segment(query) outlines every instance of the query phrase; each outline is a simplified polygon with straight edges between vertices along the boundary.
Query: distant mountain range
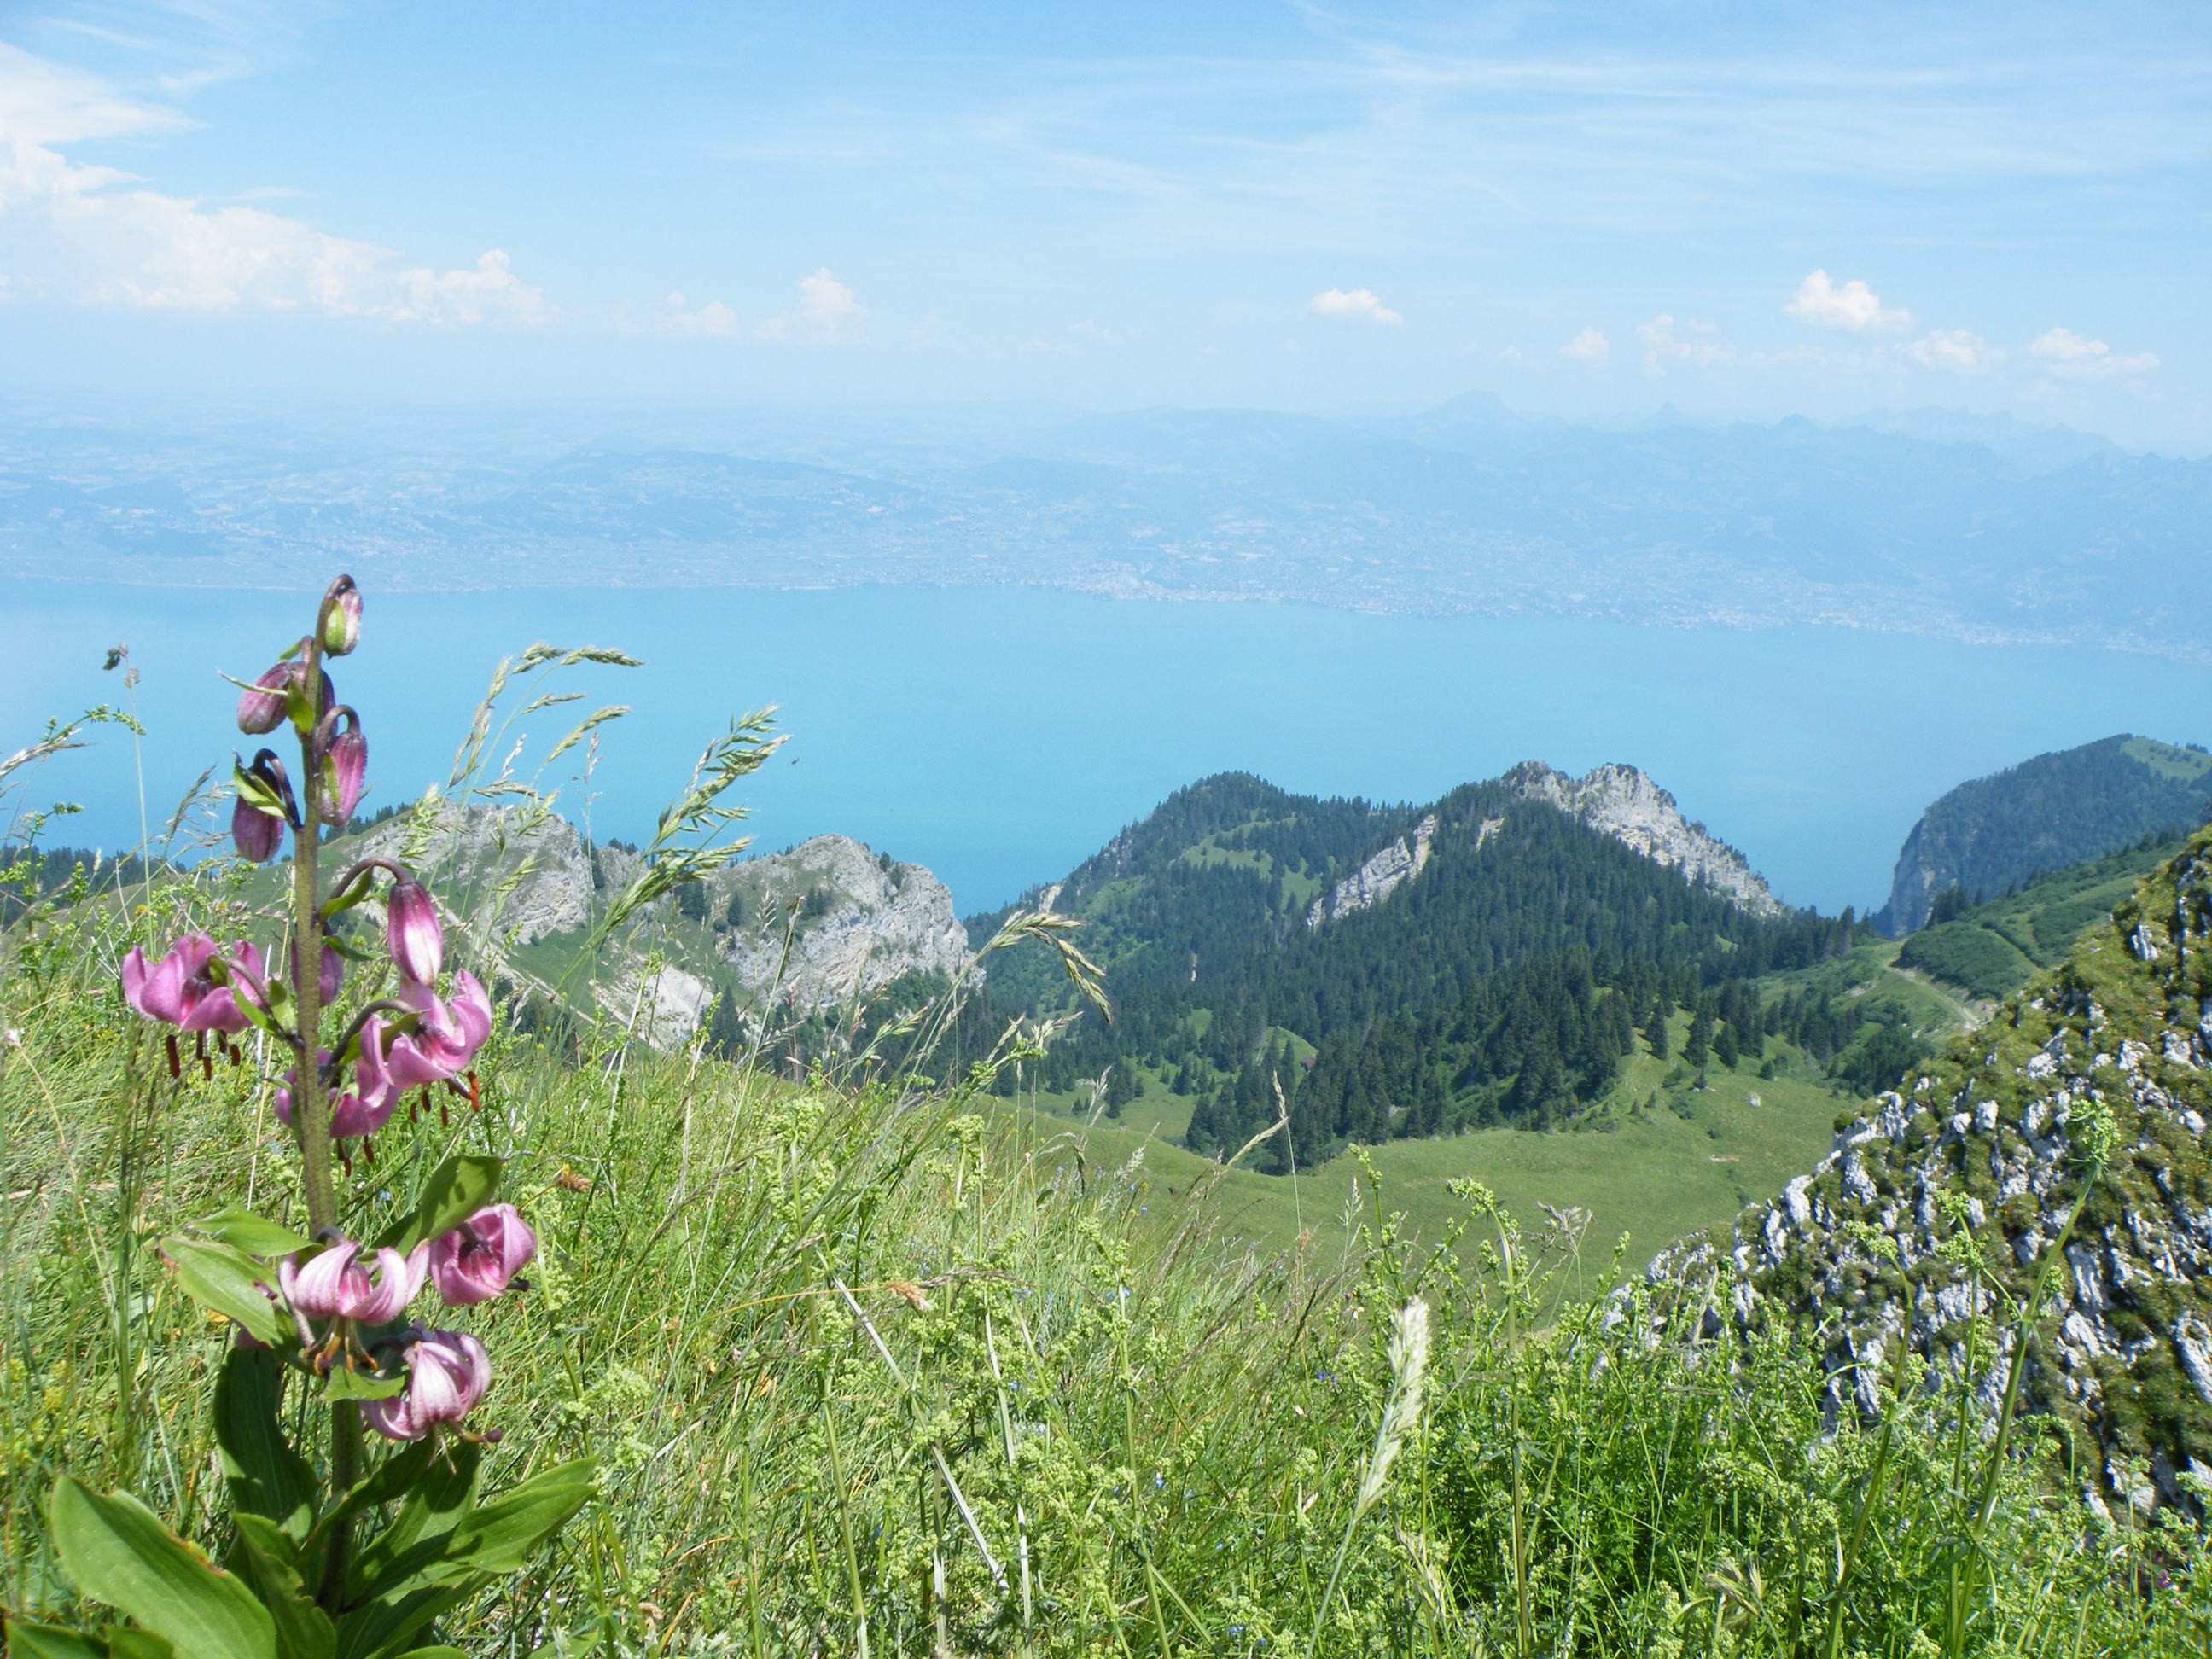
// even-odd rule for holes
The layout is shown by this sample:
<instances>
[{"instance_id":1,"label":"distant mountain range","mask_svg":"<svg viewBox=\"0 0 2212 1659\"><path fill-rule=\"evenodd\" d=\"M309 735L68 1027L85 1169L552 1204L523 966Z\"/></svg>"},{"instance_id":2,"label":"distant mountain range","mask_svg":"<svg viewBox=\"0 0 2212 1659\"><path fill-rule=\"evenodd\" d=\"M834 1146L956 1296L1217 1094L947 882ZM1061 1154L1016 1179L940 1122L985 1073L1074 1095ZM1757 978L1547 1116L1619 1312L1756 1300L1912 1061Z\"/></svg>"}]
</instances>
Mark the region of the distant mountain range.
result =
<instances>
[{"instance_id":1,"label":"distant mountain range","mask_svg":"<svg viewBox=\"0 0 2212 1659\"><path fill-rule=\"evenodd\" d=\"M2040 755L1995 775L1960 784L1929 806L1911 831L1900 851L1887 903L1872 919L1883 931L1899 937L1920 928L1947 902L1950 913L2002 895L2034 876L2111 854L2145 838L2192 830L2212 814L2212 751L2123 734L2065 750Z\"/></svg>"},{"instance_id":2,"label":"distant mountain range","mask_svg":"<svg viewBox=\"0 0 2212 1659\"><path fill-rule=\"evenodd\" d=\"M0 574L214 586L309 579L340 559L384 587L816 586L825 584L1047 585L1130 598L1296 599L1374 611L1585 615L1680 625L1837 624L1990 641L2069 641L2202 658L2209 649L2196 620L2212 600L2212 462L2131 454L2076 433L1930 410L1862 426L1701 424L1674 417L1611 429L1520 418L1489 397L1468 396L1416 416L1336 419L1241 410L1157 410L1087 417L1042 410L945 421L757 420L713 434L570 443L527 422L505 447L477 430L448 445L386 436L366 452L258 426L124 433L16 409L0 422Z\"/></svg>"}]
</instances>

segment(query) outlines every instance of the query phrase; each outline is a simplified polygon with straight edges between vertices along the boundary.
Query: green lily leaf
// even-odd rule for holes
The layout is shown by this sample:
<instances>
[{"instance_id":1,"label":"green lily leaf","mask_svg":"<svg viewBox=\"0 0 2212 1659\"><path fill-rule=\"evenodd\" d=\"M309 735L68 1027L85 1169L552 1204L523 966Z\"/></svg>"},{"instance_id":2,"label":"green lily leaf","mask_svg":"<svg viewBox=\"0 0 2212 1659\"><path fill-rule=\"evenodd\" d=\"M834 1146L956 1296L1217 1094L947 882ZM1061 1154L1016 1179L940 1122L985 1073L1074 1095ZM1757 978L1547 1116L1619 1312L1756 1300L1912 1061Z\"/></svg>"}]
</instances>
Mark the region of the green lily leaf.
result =
<instances>
[{"instance_id":1,"label":"green lily leaf","mask_svg":"<svg viewBox=\"0 0 2212 1659\"><path fill-rule=\"evenodd\" d=\"M234 1246L252 1256L272 1258L313 1249L314 1241L283 1225L264 1218L235 1205L191 1224L195 1230Z\"/></svg>"},{"instance_id":2,"label":"green lily leaf","mask_svg":"<svg viewBox=\"0 0 2212 1659\"><path fill-rule=\"evenodd\" d=\"M50 1513L54 1545L64 1567L88 1597L118 1609L141 1626L197 1659L277 1659L275 1629L269 1613L240 1579L216 1569L202 1553L170 1532L151 1511L127 1494L96 1495L74 1479L64 1475L55 1486Z\"/></svg>"},{"instance_id":3,"label":"green lily leaf","mask_svg":"<svg viewBox=\"0 0 2212 1659\"><path fill-rule=\"evenodd\" d=\"M443 1558L450 1535L473 1508L482 1455L475 1443L457 1439L448 1442L447 1455L422 1463L403 1505L387 1528L362 1548L354 1563L353 1595L358 1601L397 1595L425 1580L426 1571Z\"/></svg>"},{"instance_id":4,"label":"green lily leaf","mask_svg":"<svg viewBox=\"0 0 2212 1659\"><path fill-rule=\"evenodd\" d=\"M404 1390L406 1380L404 1375L387 1378L353 1370L341 1365L333 1370L325 1380L325 1396L329 1401L371 1401L393 1397Z\"/></svg>"},{"instance_id":5,"label":"green lily leaf","mask_svg":"<svg viewBox=\"0 0 2212 1659\"><path fill-rule=\"evenodd\" d=\"M446 1552L446 1566L496 1575L520 1571L532 1554L596 1494L595 1465L589 1457L548 1469L519 1484L494 1502L471 1512L454 1530Z\"/></svg>"},{"instance_id":6,"label":"green lily leaf","mask_svg":"<svg viewBox=\"0 0 2212 1659\"><path fill-rule=\"evenodd\" d=\"M273 1346L284 1340L284 1328L277 1306L259 1287L271 1278L271 1271L232 1245L173 1235L161 1243L161 1251L174 1268L179 1287L204 1306L235 1322L260 1340Z\"/></svg>"},{"instance_id":7,"label":"green lily leaf","mask_svg":"<svg viewBox=\"0 0 2212 1659\"><path fill-rule=\"evenodd\" d=\"M6 1651L20 1659L107 1659L111 1650L106 1642L71 1630L9 1619L5 1626Z\"/></svg>"},{"instance_id":8,"label":"green lily leaf","mask_svg":"<svg viewBox=\"0 0 2212 1659\"><path fill-rule=\"evenodd\" d=\"M312 1470L286 1437L280 1419L286 1369L276 1352L234 1348L226 1358L213 1397L215 1429L232 1503L241 1522L248 1516L265 1519L288 1540L287 1549L295 1553L313 1523L315 1486Z\"/></svg>"},{"instance_id":9,"label":"green lily leaf","mask_svg":"<svg viewBox=\"0 0 2212 1659\"><path fill-rule=\"evenodd\" d=\"M428 1178L415 1212L392 1227L377 1241L380 1246L409 1253L416 1245L447 1232L494 1200L498 1190L503 1161L495 1157L466 1154L445 1159Z\"/></svg>"},{"instance_id":10,"label":"green lily leaf","mask_svg":"<svg viewBox=\"0 0 2212 1659\"><path fill-rule=\"evenodd\" d=\"M285 1659L332 1659L336 1643L335 1627L328 1614L310 1598L293 1560L293 1541L271 1523L259 1516L240 1513L234 1516L238 1534L238 1550L233 1559L246 1568L276 1626Z\"/></svg>"}]
</instances>

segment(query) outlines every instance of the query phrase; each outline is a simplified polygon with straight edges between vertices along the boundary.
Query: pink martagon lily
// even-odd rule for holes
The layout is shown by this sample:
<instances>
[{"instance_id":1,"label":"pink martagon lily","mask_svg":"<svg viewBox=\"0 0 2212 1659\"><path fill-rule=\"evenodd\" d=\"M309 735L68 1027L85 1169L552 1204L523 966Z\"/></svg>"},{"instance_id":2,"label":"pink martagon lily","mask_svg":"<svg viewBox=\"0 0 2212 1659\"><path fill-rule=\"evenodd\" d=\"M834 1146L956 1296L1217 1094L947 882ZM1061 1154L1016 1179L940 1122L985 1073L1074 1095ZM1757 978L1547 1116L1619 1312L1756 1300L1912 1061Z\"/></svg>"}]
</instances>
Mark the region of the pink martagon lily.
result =
<instances>
[{"instance_id":1,"label":"pink martagon lily","mask_svg":"<svg viewBox=\"0 0 2212 1659\"><path fill-rule=\"evenodd\" d=\"M537 1252L537 1237L513 1205L503 1203L481 1209L459 1225L430 1242L429 1277L440 1297L450 1306L466 1306L489 1300L502 1293Z\"/></svg>"},{"instance_id":2,"label":"pink martagon lily","mask_svg":"<svg viewBox=\"0 0 2212 1659\"><path fill-rule=\"evenodd\" d=\"M362 1245L340 1239L301 1264L298 1256L286 1257L278 1268L280 1286L289 1306L310 1319L348 1318L371 1326L387 1324L399 1316L419 1290L427 1270L428 1245L418 1245L406 1255L388 1248L374 1252L374 1271L362 1262Z\"/></svg>"},{"instance_id":3,"label":"pink martagon lily","mask_svg":"<svg viewBox=\"0 0 2212 1659\"><path fill-rule=\"evenodd\" d=\"M361 1139L378 1133L387 1124L399 1097L380 1057L373 1069L357 1066L356 1090L333 1092L330 1100L331 1136L337 1140ZM299 1077L295 1067L286 1073L286 1080L275 1097L274 1108L278 1119L289 1127L294 1124L294 1090ZM330 1050L322 1050L319 1061L326 1067L332 1058Z\"/></svg>"},{"instance_id":4,"label":"pink martagon lily","mask_svg":"<svg viewBox=\"0 0 2212 1659\"><path fill-rule=\"evenodd\" d=\"M142 947L133 947L122 963L121 980L127 1004L143 1016L190 1031L214 1030L234 1034L244 1030L249 1020L238 1004L241 994L255 1006L261 1006L264 965L258 947L243 941L222 952L210 935L196 932L180 938L158 962L149 964ZM218 983L210 969L219 961L233 982Z\"/></svg>"},{"instance_id":5,"label":"pink martagon lily","mask_svg":"<svg viewBox=\"0 0 2212 1659\"><path fill-rule=\"evenodd\" d=\"M393 1041L388 1055L388 1072L396 1087L404 1090L451 1079L467 1069L491 1031L491 1012L488 996L478 980L465 970L455 974L453 994L450 1002L441 1001L426 984L405 983L399 989L397 999L418 1015L418 1030Z\"/></svg>"},{"instance_id":6,"label":"pink martagon lily","mask_svg":"<svg viewBox=\"0 0 2212 1659\"><path fill-rule=\"evenodd\" d=\"M404 1352L409 1376L404 1392L396 1397L364 1402L361 1412L368 1425L388 1438L402 1441L419 1440L437 1425L459 1424L482 1399L492 1378L489 1355L479 1340L465 1333L422 1331Z\"/></svg>"}]
</instances>

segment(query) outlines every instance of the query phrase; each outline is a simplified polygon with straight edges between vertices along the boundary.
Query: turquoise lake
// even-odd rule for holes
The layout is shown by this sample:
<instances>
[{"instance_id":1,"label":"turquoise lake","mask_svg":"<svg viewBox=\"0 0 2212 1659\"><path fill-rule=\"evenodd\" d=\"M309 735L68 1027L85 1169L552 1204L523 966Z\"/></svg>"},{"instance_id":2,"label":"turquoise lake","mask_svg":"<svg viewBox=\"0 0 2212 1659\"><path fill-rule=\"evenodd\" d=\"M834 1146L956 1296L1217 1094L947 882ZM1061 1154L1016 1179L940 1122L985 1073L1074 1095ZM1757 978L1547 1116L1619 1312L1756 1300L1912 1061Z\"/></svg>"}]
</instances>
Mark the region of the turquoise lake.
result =
<instances>
[{"instance_id":1,"label":"turquoise lake","mask_svg":"<svg viewBox=\"0 0 2212 1659\"><path fill-rule=\"evenodd\" d=\"M2041 752L2126 731L2187 742L2212 738L2212 666L2081 648L1990 647L1837 629L1667 630L1578 619L1375 617L1300 605L1122 602L1041 589L849 588L368 596L362 648L337 668L341 696L362 711L378 805L441 780L497 659L535 641L619 647L647 666L580 672L569 686L593 696L521 722L539 755L597 702L628 702L635 714L605 727L587 816L597 836L638 839L732 713L775 703L792 741L746 790L762 850L835 830L938 871L966 914L1056 878L1179 786L1219 769L1247 769L1296 791L1419 800L1533 757L1575 772L1612 759L1640 765L1675 794L1684 811L1741 849L1786 900L1831 910L1881 902L1899 844L1924 805L1956 783ZM240 744L219 669L251 678L307 625L302 595L77 586L0 581L0 755L34 738L48 717L125 698L120 675L100 672L106 647L125 642L139 670L149 811L158 829L192 779ZM87 811L48 832L57 841L135 843L139 814L131 741L111 727L34 778L27 802L79 801Z\"/></svg>"}]
</instances>

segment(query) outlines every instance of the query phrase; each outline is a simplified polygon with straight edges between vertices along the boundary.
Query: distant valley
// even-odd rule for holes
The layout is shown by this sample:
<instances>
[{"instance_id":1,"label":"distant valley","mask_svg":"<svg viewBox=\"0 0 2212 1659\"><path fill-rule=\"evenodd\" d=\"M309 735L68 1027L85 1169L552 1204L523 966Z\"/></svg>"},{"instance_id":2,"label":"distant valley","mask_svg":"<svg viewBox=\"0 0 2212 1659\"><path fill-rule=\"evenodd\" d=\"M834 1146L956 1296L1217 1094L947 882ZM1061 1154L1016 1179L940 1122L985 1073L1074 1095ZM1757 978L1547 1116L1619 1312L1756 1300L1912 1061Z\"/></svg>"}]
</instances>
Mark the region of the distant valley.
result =
<instances>
[{"instance_id":1,"label":"distant valley","mask_svg":"<svg viewBox=\"0 0 2212 1659\"><path fill-rule=\"evenodd\" d=\"M369 434L265 421L179 422L95 441L63 410L18 405L0 420L0 574L201 586L319 582L334 560L384 589L1042 585L1123 598L1296 600L1373 612L1589 616L1673 626L1834 625L1985 641L2063 641L2202 659L2212 463L2131 454L2077 434L1930 411L1865 426L1705 426L1673 418L1606 430L1523 418L1474 395L1414 416L1328 419L1253 411L970 411L836 423L795 415L690 427L666 419L426 416Z\"/></svg>"}]
</instances>

